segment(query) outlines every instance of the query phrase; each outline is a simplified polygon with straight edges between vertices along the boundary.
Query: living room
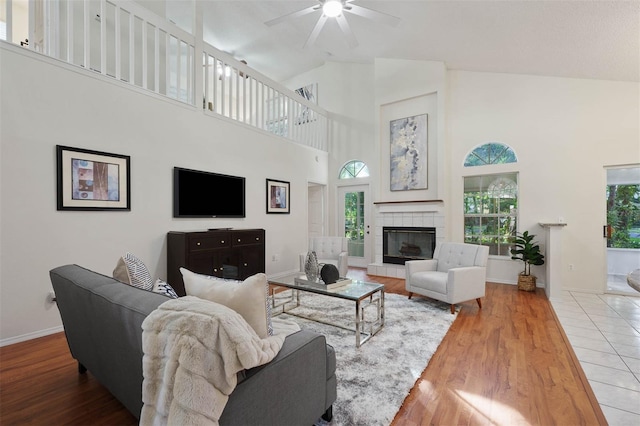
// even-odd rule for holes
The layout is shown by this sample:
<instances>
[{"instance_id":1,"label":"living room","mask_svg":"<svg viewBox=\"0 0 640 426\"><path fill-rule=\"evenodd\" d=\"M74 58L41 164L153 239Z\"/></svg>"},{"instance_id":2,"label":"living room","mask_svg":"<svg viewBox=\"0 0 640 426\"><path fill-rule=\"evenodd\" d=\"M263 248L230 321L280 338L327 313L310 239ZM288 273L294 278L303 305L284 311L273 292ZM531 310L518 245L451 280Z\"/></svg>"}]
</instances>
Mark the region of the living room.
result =
<instances>
[{"instance_id":1,"label":"living room","mask_svg":"<svg viewBox=\"0 0 640 426\"><path fill-rule=\"evenodd\" d=\"M292 90L313 83L318 85L320 106L332 114L328 151L306 147L174 101L153 96L104 77L67 66L14 45L0 42L1 76L1 179L0 342L2 346L61 331L60 313L46 299L52 287L47 272L56 266L74 263L108 275L124 252L133 252L147 264L154 278L166 278L166 236L168 231L216 228L262 228L266 230L266 274L273 276L298 269L298 254L306 250L308 222L307 186L311 183L327 186L327 234L337 234L336 201L339 168L355 158L369 165L372 202L442 199L445 239L463 241L463 177L486 173L463 167L464 159L477 146L494 140L507 144L518 154L517 164L492 166L488 172L518 171L519 179L519 231L528 230L545 238L539 223L563 221L560 275L563 289L596 294L602 293L606 276L606 259L601 230L606 223L603 189L606 183L606 167L640 164L639 79L616 80L557 75L539 75L536 69L510 73L449 69L446 63L436 60L376 58L372 63L330 62L281 82ZM56 210L56 144L131 156L131 212L69 212ZM388 162L383 141L388 124L381 112L417 100L406 115L426 112L435 137L429 140L436 169L434 182L427 190L391 193L388 182ZM172 217L172 170L176 166L246 177L246 217L242 219L176 219ZM265 179L290 181L291 211L285 216L265 213ZM489 261L487 281L514 284L521 265L499 255ZM535 269L544 286L546 266ZM638 64L637 47L631 61Z\"/></svg>"}]
</instances>

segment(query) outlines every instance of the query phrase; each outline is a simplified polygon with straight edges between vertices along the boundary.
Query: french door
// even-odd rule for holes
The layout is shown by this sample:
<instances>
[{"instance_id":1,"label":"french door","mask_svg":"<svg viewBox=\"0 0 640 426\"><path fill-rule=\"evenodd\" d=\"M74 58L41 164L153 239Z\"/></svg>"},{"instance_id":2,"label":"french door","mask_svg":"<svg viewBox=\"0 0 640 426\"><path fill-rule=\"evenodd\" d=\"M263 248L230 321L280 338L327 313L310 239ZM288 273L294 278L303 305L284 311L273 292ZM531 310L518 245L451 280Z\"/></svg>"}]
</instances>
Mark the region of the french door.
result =
<instances>
[{"instance_id":1,"label":"french door","mask_svg":"<svg viewBox=\"0 0 640 426\"><path fill-rule=\"evenodd\" d=\"M341 235L348 238L349 266L365 267L370 263L370 246L371 232L369 221L371 200L369 198L369 185L358 185L354 186L346 186L338 187L338 204L339 218L338 229Z\"/></svg>"}]
</instances>

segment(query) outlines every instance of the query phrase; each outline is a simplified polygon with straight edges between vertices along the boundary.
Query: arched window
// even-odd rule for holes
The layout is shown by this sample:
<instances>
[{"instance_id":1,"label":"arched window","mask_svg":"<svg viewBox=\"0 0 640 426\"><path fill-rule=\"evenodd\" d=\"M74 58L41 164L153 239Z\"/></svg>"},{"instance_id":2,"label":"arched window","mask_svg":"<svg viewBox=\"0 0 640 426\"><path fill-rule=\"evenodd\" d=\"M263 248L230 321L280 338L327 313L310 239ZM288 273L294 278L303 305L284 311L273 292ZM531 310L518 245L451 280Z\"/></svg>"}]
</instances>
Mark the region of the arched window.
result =
<instances>
[{"instance_id":1,"label":"arched window","mask_svg":"<svg viewBox=\"0 0 640 426\"><path fill-rule=\"evenodd\" d=\"M464 163L464 167L469 167L486 165L497 164L513 163L517 162L517 158L515 152L507 145L495 142L491 142L482 145L476 148L470 153L467 156Z\"/></svg>"},{"instance_id":2,"label":"arched window","mask_svg":"<svg viewBox=\"0 0 640 426\"><path fill-rule=\"evenodd\" d=\"M364 162L357 160L353 160L348 162L344 165L340 171L339 175L339 179L343 179L362 178L369 177L369 171L367 166Z\"/></svg>"}]
</instances>

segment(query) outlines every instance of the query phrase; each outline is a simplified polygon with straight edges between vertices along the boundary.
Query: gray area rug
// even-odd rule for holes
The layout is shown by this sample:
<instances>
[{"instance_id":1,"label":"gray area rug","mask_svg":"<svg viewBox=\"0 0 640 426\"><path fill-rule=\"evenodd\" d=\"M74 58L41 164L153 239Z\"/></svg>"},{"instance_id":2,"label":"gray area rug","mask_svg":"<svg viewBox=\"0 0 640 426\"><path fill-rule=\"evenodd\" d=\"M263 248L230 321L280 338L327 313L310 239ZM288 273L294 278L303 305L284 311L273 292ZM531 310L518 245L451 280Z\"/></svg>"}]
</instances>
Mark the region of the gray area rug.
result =
<instances>
[{"instance_id":1,"label":"gray area rug","mask_svg":"<svg viewBox=\"0 0 640 426\"><path fill-rule=\"evenodd\" d=\"M457 315L452 315L448 304L418 297L409 300L407 296L386 293L385 298L385 327L359 348L355 348L355 332L283 314L279 318L296 321L301 328L313 330L325 335L328 343L335 348L337 363L337 399L333 407L334 417L330 425L389 425L395 416L405 398L427 365ZM351 326L355 315L355 303L334 298L306 293L301 293L301 306L292 310L298 314ZM374 309L365 311L365 317L372 317Z\"/></svg>"}]
</instances>

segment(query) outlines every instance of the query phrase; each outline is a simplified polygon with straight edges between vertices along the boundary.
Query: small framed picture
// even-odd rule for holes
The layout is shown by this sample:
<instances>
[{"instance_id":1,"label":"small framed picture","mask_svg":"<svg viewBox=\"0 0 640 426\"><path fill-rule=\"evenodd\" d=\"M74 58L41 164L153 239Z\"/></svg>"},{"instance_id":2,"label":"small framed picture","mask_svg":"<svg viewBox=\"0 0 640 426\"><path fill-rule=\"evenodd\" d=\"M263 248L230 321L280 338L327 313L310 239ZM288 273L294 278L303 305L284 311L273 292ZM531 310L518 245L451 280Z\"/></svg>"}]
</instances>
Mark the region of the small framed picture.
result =
<instances>
[{"instance_id":1,"label":"small framed picture","mask_svg":"<svg viewBox=\"0 0 640 426\"><path fill-rule=\"evenodd\" d=\"M78 210L82 211L99 210L113 210L130 211L130 156L115 154L57 145L57 210Z\"/></svg>"},{"instance_id":2,"label":"small framed picture","mask_svg":"<svg viewBox=\"0 0 640 426\"><path fill-rule=\"evenodd\" d=\"M290 214L290 184L289 182L267 179L266 182L266 191L267 201L266 214Z\"/></svg>"}]
</instances>

